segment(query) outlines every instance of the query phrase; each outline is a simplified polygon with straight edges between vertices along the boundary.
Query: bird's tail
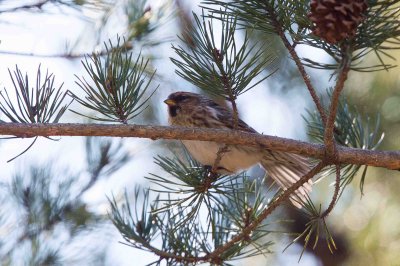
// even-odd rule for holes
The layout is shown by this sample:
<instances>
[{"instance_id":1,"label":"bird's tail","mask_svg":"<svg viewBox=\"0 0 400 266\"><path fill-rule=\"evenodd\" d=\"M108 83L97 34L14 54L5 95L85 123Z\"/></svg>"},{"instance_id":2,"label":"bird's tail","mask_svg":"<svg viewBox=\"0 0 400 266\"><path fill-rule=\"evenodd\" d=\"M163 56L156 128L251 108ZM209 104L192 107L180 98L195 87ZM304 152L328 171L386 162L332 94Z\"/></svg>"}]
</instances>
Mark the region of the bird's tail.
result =
<instances>
[{"instance_id":1,"label":"bird's tail","mask_svg":"<svg viewBox=\"0 0 400 266\"><path fill-rule=\"evenodd\" d=\"M303 176L309 172L311 165L307 158L299 155L283 152L268 152L264 156L261 164L267 172L280 187L285 190L286 189L296 182ZM301 202L304 202L311 191L313 183L311 179L292 194L290 198L292 204L298 208L302 208Z\"/></svg>"}]
</instances>

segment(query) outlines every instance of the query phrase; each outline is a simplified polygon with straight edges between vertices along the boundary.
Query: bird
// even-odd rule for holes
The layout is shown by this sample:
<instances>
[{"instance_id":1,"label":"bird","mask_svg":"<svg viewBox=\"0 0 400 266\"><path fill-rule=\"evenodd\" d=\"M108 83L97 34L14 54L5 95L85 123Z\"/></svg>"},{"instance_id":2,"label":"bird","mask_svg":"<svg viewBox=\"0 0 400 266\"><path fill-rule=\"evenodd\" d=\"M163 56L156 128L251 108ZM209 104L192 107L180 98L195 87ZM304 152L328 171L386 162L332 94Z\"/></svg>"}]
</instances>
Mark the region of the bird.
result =
<instances>
[{"instance_id":1,"label":"bird","mask_svg":"<svg viewBox=\"0 0 400 266\"><path fill-rule=\"evenodd\" d=\"M259 163L271 178L284 190L288 188L311 170L311 165L308 159L300 155L278 151L272 151L264 147L260 147L236 145L226 145L222 143L211 141L187 140L182 140L182 142L193 158L201 164L209 167L213 166L216 161L218 151L224 147L226 150L223 154L217 166L212 168L219 174L234 174L247 169ZM239 118L236 119L232 110L217 103L206 96L192 92L179 91L170 94L164 102L168 108L168 122L172 126L234 130L253 133L258 133L252 128ZM290 200L295 207L302 208L301 202L305 202L312 189L312 181L311 179L292 194Z\"/></svg>"}]
</instances>

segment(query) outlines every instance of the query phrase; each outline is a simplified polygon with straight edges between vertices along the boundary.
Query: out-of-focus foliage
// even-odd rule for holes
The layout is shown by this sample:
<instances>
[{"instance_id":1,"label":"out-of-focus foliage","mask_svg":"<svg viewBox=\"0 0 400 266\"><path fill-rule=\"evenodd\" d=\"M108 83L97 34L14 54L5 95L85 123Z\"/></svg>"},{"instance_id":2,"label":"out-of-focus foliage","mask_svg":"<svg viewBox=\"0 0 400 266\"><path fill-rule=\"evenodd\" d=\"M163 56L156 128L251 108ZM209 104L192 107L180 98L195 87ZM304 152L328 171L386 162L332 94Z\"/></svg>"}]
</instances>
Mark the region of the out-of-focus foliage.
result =
<instances>
[{"instance_id":1,"label":"out-of-focus foliage","mask_svg":"<svg viewBox=\"0 0 400 266\"><path fill-rule=\"evenodd\" d=\"M360 201L360 194L355 192L342 198L343 204L341 213L337 212L337 216L332 217L332 223L338 225L339 230L352 232L349 237L351 254L346 265L362 264L367 265L387 265L400 263L399 257L400 247L398 240L400 236L400 228L398 224L400 204L400 197L397 189L400 185L400 172L394 171L389 172L379 168L369 168L367 178L364 187L364 195ZM397 112L399 104L392 105L391 102L396 102L400 89L397 68L392 71L379 73L372 75L355 74L351 76L346 94L349 103L355 106L363 115L372 117L379 113L381 114L381 130L385 132L385 137L380 147L381 149L394 150L400 150L400 116ZM399 51L390 53L398 62L400 58ZM371 55L364 59L369 63L377 60Z\"/></svg>"},{"instance_id":2,"label":"out-of-focus foliage","mask_svg":"<svg viewBox=\"0 0 400 266\"><path fill-rule=\"evenodd\" d=\"M55 167L60 161L46 165L37 165L20 169L13 177L10 183L1 183L0 190L0 201L2 205L0 216L0 264L5 265L54 265L77 262L85 264L95 264L102 260L104 251L107 247L107 239L99 239L97 234L110 234L109 230L104 225L107 221L104 213L96 213L83 200L84 193L91 189L101 177L108 178L129 161L130 157L123 148L121 143L105 139L95 140L89 137L86 141L86 148L88 169L80 171L74 170L60 170ZM97 238L96 245L88 245L93 238ZM90 176L89 180L85 181L85 176ZM76 249L80 250L77 254L73 255Z\"/></svg>"},{"instance_id":3,"label":"out-of-focus foliage","mask_svg":"<svg viewBox=\"0 0 400 266\"><path fill-rule=\"evenodd\" d=\"M90 227L101 221L101 217L88 210L84 202L79 198L74 197L74 190L78 185L77 176L57 174L48 164L44 166L34 166L15 175L10 185L2 188L2 199L3 199L0 228L2 241L0 245L1 263L13 265L21 264L28 265L53 265L70 260L62 250L78 245L80 241L88 241ZM80 257L70 259L89 262L93 260L102 252L101 241L98 247L92 249L88 248ZM69 231L69 235L64 234Z\"/></svg>"}]
</instances>

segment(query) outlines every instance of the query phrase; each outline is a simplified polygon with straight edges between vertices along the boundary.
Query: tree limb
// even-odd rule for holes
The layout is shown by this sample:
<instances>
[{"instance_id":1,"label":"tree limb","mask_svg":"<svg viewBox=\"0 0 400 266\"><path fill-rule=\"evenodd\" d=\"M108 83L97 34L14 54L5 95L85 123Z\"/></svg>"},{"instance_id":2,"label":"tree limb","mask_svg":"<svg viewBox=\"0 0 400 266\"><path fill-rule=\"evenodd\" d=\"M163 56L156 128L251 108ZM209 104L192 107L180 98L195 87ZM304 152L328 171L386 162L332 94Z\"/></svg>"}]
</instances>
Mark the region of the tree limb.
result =
<instances>
[{"instance_id":1,"label":"tree limb","mask_svg":"<svg viewBox=\"0 0 400 266\"><path fill-rule=\"evenodd\" d=\"M325 158L325 145L317 144L273 136L238 131L215 129L174 127L143 125L128 125L94 124L67 124L63 123L53 124L33 124L11 123L0 123L0 135L10 135L22 138L40 136L99 136L122 137L132 137L156 139L173 139L188 140L215 141L228 144L232 144L254 146L259 146L276 151L283 151L320 159ZM343 164L367 165L396 170L400 170L400 151L384 151L366 150L341 146L337 146L338 163ZM328 160L331 165L335 163Z\"/></svg>"}]
</instances>

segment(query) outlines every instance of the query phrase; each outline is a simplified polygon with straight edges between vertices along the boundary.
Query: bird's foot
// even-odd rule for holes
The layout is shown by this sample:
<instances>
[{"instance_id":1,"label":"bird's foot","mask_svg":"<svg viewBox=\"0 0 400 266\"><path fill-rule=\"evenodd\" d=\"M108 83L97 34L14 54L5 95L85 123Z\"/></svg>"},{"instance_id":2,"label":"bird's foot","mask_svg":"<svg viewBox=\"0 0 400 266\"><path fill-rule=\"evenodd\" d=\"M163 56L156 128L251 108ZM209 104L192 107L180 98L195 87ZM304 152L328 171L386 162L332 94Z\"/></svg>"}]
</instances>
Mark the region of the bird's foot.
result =
<instances>
[{"instance_id":1,"label":"bird's foot","mask_svg":"<svg viewBox=\"0 0 400 266\"><path fill-rule=\"evenodd\" d=\"M204 177L208 179L211 179L213 181L217 179L219 175L215 170L214 172L213 166L209 165L204 165L205 175Z\"/></svg>"}]
</instances>

